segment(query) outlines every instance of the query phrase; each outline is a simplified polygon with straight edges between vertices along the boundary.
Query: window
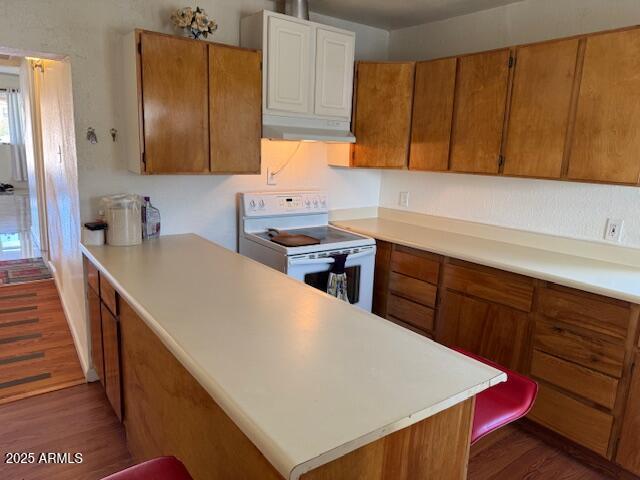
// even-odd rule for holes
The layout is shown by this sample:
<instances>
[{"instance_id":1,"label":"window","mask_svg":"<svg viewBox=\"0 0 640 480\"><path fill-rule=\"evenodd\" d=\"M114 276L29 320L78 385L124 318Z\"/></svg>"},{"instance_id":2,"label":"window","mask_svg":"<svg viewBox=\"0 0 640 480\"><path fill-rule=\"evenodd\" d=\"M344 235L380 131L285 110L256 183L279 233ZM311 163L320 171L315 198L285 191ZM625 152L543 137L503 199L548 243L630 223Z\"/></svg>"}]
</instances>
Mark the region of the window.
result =
<instances>
[{"instance_id":1,"label":"window","mask_svg":"<svg viewBox=\"0 0 640 480\"><path fill-rule=\"evenodd\" d=\"M5 143L9 143L10 141L9 123L8 108L7 94L4 92L0 92L0 144Z\"/></svg>"}]
</instances>

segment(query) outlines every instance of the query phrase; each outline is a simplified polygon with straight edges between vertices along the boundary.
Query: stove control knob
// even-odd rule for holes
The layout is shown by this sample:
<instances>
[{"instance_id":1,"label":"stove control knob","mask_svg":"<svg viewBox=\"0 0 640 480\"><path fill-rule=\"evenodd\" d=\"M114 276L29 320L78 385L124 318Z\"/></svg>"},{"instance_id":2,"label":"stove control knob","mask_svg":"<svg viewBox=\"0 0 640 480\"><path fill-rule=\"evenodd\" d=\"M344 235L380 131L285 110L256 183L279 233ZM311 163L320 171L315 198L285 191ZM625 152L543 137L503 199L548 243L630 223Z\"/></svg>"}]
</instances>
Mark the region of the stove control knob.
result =
<instances>
[{"instance_id":1,"label":"stove control knob","mask_svg":"<svg viewBox=\"0 0 640 480\"><path fill-rule=\"evenodd\" d=\"M260 209L264 209L265 207L265 201L261 199L259 202L259 205Z\"/></svg>"},{"instance_id":2,"label":"stove control knob","mask_svg":"<svg viewBox=\"0 0 640 480\"><path fill-rule=\"evenodd\" d=\"M310 208L311 204L312 203L308 200L305 200L305 204L306 208Z\"/></svg>"},{"instance_id":3,"label":"stove control knob","mask_svg":"<svg viewBox=\"0 0 640 480\"><path fill-rule=\"evenodd\" d=\"M321 198L321 203L322 207L326 207L327 205L326 199L325 198Z\"/></svg>"},{"instance_id":4,"label":"stove control knob","mask_svg":"<svg viewBox=\"0 0 640 480\"><path fill-rule=\"evenodd\" d=\"M256 208L256 204L255 200L251 200L249 203L251 209L255 209Z\"/></svg>"},{"instance_id":5,"label":"stove control knob","mask_svg":"<svg viewBox=\"0 0 640 480\"><path fill-rule=\"evenodd\" d=\"M315 199L313 201L314 208L318 208L318 201L319 200Z\"/></svg>"}]
</instances>

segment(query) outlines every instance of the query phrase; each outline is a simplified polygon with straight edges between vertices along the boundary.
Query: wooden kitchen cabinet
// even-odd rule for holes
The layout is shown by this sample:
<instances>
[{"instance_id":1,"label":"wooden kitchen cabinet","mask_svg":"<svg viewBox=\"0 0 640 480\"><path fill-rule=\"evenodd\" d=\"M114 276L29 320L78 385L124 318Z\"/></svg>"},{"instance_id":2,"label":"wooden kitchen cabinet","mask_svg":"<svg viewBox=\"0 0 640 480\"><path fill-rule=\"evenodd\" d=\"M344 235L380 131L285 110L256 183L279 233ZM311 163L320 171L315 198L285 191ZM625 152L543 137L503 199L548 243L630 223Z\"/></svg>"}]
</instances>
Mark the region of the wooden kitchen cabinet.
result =
<instances>
[{"instance_id":1,"label":"wooden kitchen cabinet","mask_svg":"<svg viewBox=\"0 0 640 480\"><path fill-rule=\"evenodd\" d=\"M105 391L108 399L119 419L122 420L121 369L120 366L120 342L119 323L116 317L109 311L107 307L103 304L101 309L103 329L103 334Z\"/></svg>"},{"instance_id":2,"label":"wooden kitchen cabinet","mask_svg":"<svg viewBox=\"0 0 640 480\"><path fill-rule=\"evenodd\" d=\"M586 41L579 94L567 176L571 179L612 183L637 184L640 178L640 104L640 74L640 28L587 36Z\"/></svg>"},{"instance_id":3,"label":"wooden kitchen cabinet","mask_svg":"<svg viewBox=\"0 0 640 480\"><path fill-rule=\"evenodd\" d=\"M640 447L639 443L640 439L640 351L636 351L632 378L626 403L626 407L624 415L624 421L621 432L616 458L616 462L636 475L640 475Z\"/></svg>"},{"instance_id":4,"label":"wooden kitchen cabinet","mask_svg":"<svg viewBox=\"0 0 640 480\"><path fill-rule=\"evenodd\" d=\"M122 94L125 127L121 133L130 171L141 174L234 174L259 173L262 114L262 80L260 52L146 31L136 30L124 38L124 86Z\"/></svg>"},{"instance_id":5,"label":"wooden kitchen cabinet","mask_svg":"<svg viewBox=\"0 0 640 480\"><path fill-rule=\"evenodd\" d=\"M407 167L410 138L414 75L414 62L393 63L389 62L358 62L356 71L355 104L353 123L354 132L357 140L352 151L351 166L358 167L393 168L399 169Z\"/></svg>"},{"instance_id":6,"label":"wooden kitchen cabinet","mask_svg":"<svg viewBox=\"0 0 640 480\"><path fill-rule=\"evenodd\" d=\"M99 274L97 269L87 257L83 257L87 280L85 286L88 309L88 315L91 337L91 350L92 364L100 381L104 388L107 397L118 418L122 420L123 414L120 342L120 326L118 317L120 300L116 290L104 276ZM94 289L93 285L99 285L99 290Z\"/></svg>"},{"instance_id":7,"label":"wooden kitchen cabinet","mask_svg":"<svg viewBox=\"0 0 640 480\"><path fill-rule=\"evenodd\" d=\"M261 141L262 119L261 110L262 82L261 55L258 51L217 44L211 44L208 51L209 59L209 84L210 170L214 173L234 173L260 174L261 160Z\"/></svg>"},{"instance_id":8,"label":"wooden kitchen cabinet","mask_svg":"<svg viewBox=\"0 0 640 480\"><path fill-rule=\"evenodd\" d=\"M510 74L511 52L508 48L494 51L459 57L456 85L449 169L456 172L498 174L500 168L500 156Z\"/></svg>"},{"instance_id":9,"label":"wooden kitchen cabinet","mask_svg":"<svg viewBox=\"0 0 640 480\"><path fill-rule=\"evenodd\" d=\"M208 74L207 69L207 44L177 37L148 32L140 32L141 99L143 122L145 173L203 173L209 171Z\"/></svg>"},{"instance_id":10,"label":"wooden kitchen cabinet","mask_svg":"<svg viewBox=\"0 0 640 480\"><path fill-rule=\"evenodd\" d=\"M451 347L459 347L493 361L508 368L519 371L523 371L526 360L526 344L529 327L528 317L526 313L498 304L466 296L454 291L446 290L442 295L442 300L439 308L438 325L436 336L437 341Z\"/></svg>"},{"instance_id":11,"label":"wooden kitchen cabinet","mask_svg":"<svg viewBox=\"0 0 640 480\"><path fill-rule=\"evenodd\" d=\"M576 68L580 39L571 39L517 47L516 52L516 64L514 74L509 118L504 153L504 175L552 178L561 178L572 99L575 84Z\"/></svg>"},{"instance_id":12,"label":"wooden kitchen cabinet","mask_svg":"<svg viewBox=\"0 0 640 480\"><path fill-rule=\"evenodd\" d=\"M104 359L102 339L102 329L101 308L99 295L90 286L87 290L87 299L91 338L91 357L93 367L101 383L105 386L104 371Z\"/></svg>"},{"instance_id":13,"label":"wooden kitchen cabinet","mask_svg":"<svg viewBox=\"0 0 640 480\"><path fill-rule=\"evenodd\" d=\"M449 153L454 101L457 61L456 57L438 60L421 62L416 64L410 152L409 165L410 170L445 171L449 169Z\"/></svg>"}]
</instances>

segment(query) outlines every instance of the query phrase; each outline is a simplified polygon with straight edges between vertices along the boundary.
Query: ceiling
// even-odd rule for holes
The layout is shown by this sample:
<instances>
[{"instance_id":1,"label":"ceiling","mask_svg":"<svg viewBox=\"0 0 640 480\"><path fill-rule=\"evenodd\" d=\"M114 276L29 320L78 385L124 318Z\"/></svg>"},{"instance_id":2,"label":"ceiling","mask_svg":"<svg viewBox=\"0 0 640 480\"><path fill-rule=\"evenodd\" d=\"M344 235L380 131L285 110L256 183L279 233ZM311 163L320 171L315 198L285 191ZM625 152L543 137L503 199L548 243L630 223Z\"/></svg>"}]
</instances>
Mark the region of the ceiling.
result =
<instances>
[{"instance_id":1,"label":"ceiling","mask_svg":"<svg viewBox=\"0 0 640 480\"><path fill-rule=\"evenodd\" d=\"M521 1L523 0L309 0L309 7L311 11L389 30L415 25L471 13Z\"/></svg>"}]
</instances>

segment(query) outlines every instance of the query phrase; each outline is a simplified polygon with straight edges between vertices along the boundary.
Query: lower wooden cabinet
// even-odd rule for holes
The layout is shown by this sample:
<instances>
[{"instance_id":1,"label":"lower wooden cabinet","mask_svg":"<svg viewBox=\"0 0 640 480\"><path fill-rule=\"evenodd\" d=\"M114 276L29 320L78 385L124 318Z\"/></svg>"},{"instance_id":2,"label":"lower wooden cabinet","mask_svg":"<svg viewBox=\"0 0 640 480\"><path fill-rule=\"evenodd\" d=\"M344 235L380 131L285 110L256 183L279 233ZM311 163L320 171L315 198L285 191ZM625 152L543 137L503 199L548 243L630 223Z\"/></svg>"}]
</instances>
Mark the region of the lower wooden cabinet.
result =
<instances>
[{"instance_id":1,"label":"lower wooden cabinet","mask_svg":"<svg viewBox=\"0 0 640 480\"><path fill-rule=\"evenodd\" d=\"M614 419L612 415L575 399L546 384L540 384L538 396L531 412L529 418L546 427L590 449L603 456L608 458L608 451Z\"/></svg>"},{"instance_id":2,"label":"lower wooden cabinet","mask_svg":"<svg viewBox=\"0 0 640 480\"><path fill-rule=\"evenodd\" d=\"M635 360L632 378L628 396L626 400L626 407L624 415L624 421L620 437L616 458L617 463L626 469L640 476L640 351L635 352Z\"/></svg>"},{"instance_id":3,"label":"lower wooden cabinet","mask_svg":"<svg viewBox=\"0 0 640 480\"><path fill-rule=\"evenodd\" d=\"M439 312L436 341L452 347L459 347L493 361L508 368L519 371L525 370L529 321L526 313L498 304L469 297L453 291L446 291L442 296Z\"/></svg>"},{"instance_id":4,"label":"lower wooden cabinet","mask_svg":"<svg viewBox=\"0 0 640 480\"><path fill-rule=\"evenodd\" d=\"M529 376L539 382L540 392L528 419L595 453L608 461L614 461L628 471L640 475L640 343L638 338L640 306L523 276L386 242L378 242L374 285L374 313L446 345L459 347Z\"/></svg>"},{"instance_id":5,"label":"lower wooden cabinet","mask_svg":"<svg viewBox=\"0 0 640 480\"><path fill-rule=\"evenodd\" d=\"M102 330L101 307L99 295L90 286L87 289L87 300L89 312L89 317L91 337L91 354L92 364L100 381L104 385L104 362L102 338Z\"/></svg>"},{"instance_id":6,"label":"lower wooden cabinet","mask_svg":"<svg viewBox=\"0 0 640 480\"><path fill-rule=\"evenodd\" d=\"M97 375L105 390L105 393L117 416L122 422L123 414L120 341L120 326L118 317L120 300L118 294L106 278L99 274L95 266L85 257L84 261L87 281L85 285L87 300L91 339L91 353L92 363ZM99 294L91 285L99 285Z\"/></svg>"},{"instance_id":7,"label":"lower wooden cabinet","mask_svg":"<svg viewBox=\"0 0 640 480\"><path fill-rule=\"evenodd\" d=\"M120 363L120 341L119 322L103 303L102 308L103 339L104 359L104 384L107 397L115 412L119 419L122 420L121 368Z\"/></svg>"}]
</instances>

